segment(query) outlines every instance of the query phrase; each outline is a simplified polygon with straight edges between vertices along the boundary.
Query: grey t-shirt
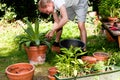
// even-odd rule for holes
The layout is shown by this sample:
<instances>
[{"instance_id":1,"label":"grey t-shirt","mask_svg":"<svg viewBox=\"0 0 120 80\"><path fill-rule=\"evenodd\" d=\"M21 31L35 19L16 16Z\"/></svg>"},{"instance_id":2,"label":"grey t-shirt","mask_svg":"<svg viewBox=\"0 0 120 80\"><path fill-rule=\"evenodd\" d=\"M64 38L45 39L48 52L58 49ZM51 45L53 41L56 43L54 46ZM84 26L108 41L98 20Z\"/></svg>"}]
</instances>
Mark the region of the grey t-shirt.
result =
<instances>
[{"instance_id":1,"label":"grey t-shirt","mask_svg":"<svg viewBox=\"0 0 120 80\"><path fill-rule=\"evenodd\" d=\"M86 15L88 6L87 1L88 0L52 0L54 4L54 8L55 6L54 10L56 13L57 9L59 11L61 6L64 5L65 5L67 12L67 14L69 18L69 20L74 20L74 19L76 15L77 20L83 22L85 22Z\"/></svg>"},{"instance_id":2,"label":"grey t-shirt","mask_svg":"<svg viewBox=\"0 0 120 80\"><path fill-rule=\"evenodd\" d=\"M53 1L55 6L55 10L59 10L62 5L63 5L64 3L66 8L70 7L74 5L77 5L79 2L79 0L51 0Z\"/></svg>"},{"instance_id":3,"label":"grey t-shirt","mask_svg":"<svg viewBox=\"0 0 120 80\"><path fill-rule=\"evenodd\" d=\"M64 0L65 2L66 9L68 7L74 6L72 5L77 5L79 1L80 0Z\"/></svg>"}]
</instances>

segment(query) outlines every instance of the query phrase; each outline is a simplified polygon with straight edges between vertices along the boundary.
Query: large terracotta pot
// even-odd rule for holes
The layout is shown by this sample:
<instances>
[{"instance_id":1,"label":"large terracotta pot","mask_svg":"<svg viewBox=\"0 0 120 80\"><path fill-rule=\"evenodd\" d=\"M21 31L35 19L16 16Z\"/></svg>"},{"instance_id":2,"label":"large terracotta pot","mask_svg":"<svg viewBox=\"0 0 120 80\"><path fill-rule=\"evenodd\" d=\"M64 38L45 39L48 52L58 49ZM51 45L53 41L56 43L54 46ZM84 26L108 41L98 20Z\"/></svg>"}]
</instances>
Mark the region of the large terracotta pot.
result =
<instances>
[{"instance_id":1,"label":"large terracotta pot","mask_svg":"<svg viewBox=\"0 0 120 80\"><path fill-rule=\"evenodd\" d=\"M46 59L46 55L47 47L46 45L42 45L38 47L36 46L32 46L28 48L29 47L25 47L26 53L27 51L28 58L30 62L30 64L43 64L44 63Z\"/></svg>"},{"instance_id":2,"label":"large terracotta pot","mask_svg":"<svg viewBox=\"0 0 120 80\"><path fill-rule=\"evenodd\" d=\"M7 67L5 71L9 80L32 80L33 79L35 67L32 65L28 63L15 63L17 64L13 64Z\"/></svg>"}]
</instances>

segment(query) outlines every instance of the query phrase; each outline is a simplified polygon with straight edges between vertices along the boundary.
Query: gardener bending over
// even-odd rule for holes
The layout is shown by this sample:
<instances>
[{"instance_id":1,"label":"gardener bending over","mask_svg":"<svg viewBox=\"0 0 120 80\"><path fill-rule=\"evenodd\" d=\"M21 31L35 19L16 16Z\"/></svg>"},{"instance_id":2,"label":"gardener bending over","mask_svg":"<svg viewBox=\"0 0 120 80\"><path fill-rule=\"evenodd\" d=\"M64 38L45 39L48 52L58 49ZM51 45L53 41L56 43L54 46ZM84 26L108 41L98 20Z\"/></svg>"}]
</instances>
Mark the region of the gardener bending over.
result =
<instances>
[{"instance_id":1,"label":"gardener bending over","mask_svg":"<svg viewBox=\"0 0 120 80\"><path fill-rule=\"evenodd\" d=\"M52 30L47 33L46 36L46 37L50 39L51 38L53 37L54 33L56 33L56 38L55 42L57 43L61 40L60 39L62 33L62 30L63 26L67 23L68 19L70 20L74 20L74 19L76 15L79 30L80 30L81 41L83 41L86 45L87 37L87 33L85 27L85 23L86 15L88 7L88 3L87 0L40 0L38 3L38 8L40 12L50 15L48 14L52 14L54 19L54 24ZM57 11L61 12L60 13L60 15L58 15ZM86 46L84 49L85 52L86 48Z\"/></svg>"}]
</instances>

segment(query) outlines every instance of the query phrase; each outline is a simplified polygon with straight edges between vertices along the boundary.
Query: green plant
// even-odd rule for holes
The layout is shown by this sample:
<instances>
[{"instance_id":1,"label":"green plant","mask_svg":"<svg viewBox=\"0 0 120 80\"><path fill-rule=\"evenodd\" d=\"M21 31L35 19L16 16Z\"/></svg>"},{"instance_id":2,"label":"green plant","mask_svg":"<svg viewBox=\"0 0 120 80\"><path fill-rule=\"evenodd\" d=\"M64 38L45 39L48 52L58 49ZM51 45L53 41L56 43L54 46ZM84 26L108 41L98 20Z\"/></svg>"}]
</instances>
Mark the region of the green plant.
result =
<instances>
[{"instance_id":1,"label":"green plant","mask_svg":"<svg viewBox=\"0 0 120 80\"><path fill-rule=\"evenodd\" d=\"M12 7L7 7L7 4L5 3L0 3L0 10L1 12L5 12L5 13L2 19L4 19L8 21L14 20L16 18L17 14L15 13L15 9Z\"/></svg>"},{"instance_id":2,"label":"green plant","mask_svg":"<svg viewBox=\"0 0 120 80\"><path fill-rule=\"evenodd\" d=\"M77 56L83 55L87 52L83 52L81 49L81 48L71 46L69 49L65 48L61 48L61 50L63 54L61 54L57 55L58 61L56 64L56 66L58 69L61 77L76 77L78 73L80 73L81 72L83 67L84 67L84 64L82 60L77 58L79 57ZM78 52L79 50L79 54Z\"/></svg>"},{"instance_id":3,"label":"green plant","mask_svg":"<svg viewBox=\"0 0 120 80\"><path fill-rule=\"evenodd\" d=\"M115 53L111 53L109 58L107 62L105 63L109 66L110 65L113 65L120 66L119 59L120 61L120 54L117 54L117 52L113 52ZM118 51L118 53L119 53L119 52Z\"/></svg>"},{"instance_id":4,"label":"green plant","mask_svg":"<svg viewBox=\"0 0 120 80\"><path fill-rule=\"evenodd\" d=\"M45 36L46 31L45 33L41 32L43 33L39 32L40 25L39 27L39 22L36 18L35 24L33 24L26 18L24 18L25 23L27 24L27 28L24 26L22 26L23 30L24 30L25 34L22 34L15 37L17 38L15 38L18 43L19 43L20 47L23 45L21 44L23 44L28 47L33 46L37 46L45 44L49 47L50 47L50 44Z\"/></svg>"},{"instance_id":5,"label":"green plant","mask_svg":"<svg viewBox=\"0 0 120 80\"><path fill-rule=\"evenodd\" d=\"M118 17L120 9L119 10L120 6L120 0L101 0L99 4L99 12L102 17L109 17L107 16L112 17Z\"/></svg>"},{"instance_id":6,"label":"green plant","mask_svg":"<svg viewBox=\"0 0 120 80\"><path fill-rule=\"evenodd\" d=\"M105 71L105 65L103 61L100 61L96 63L93 67L93 69L94 71L103 72Z\"/></svg>"}]
</instances>

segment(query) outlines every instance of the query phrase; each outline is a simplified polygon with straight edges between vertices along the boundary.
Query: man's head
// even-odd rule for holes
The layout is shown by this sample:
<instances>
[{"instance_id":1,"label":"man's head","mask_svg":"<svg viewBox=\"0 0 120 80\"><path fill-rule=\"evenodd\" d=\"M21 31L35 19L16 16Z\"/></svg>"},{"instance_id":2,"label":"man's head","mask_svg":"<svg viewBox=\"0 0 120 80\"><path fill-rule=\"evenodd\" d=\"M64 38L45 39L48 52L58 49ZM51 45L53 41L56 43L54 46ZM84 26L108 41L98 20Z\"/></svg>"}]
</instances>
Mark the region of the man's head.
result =
<instances>
[{"instance_id":1,"label":"man's head","mask_svg":"<svg viewBox=\"0 0 120 80\"><path fill-rule=\"evenodd\" d=\"M50 14L54 12L54 2L53 4L52 0L40 0L38 3L38 7L39 11L46 14Z\"/></svg>"}]
</instances>

